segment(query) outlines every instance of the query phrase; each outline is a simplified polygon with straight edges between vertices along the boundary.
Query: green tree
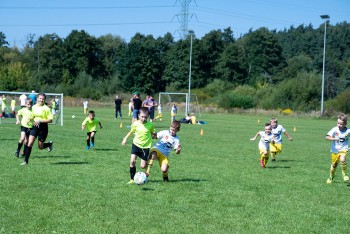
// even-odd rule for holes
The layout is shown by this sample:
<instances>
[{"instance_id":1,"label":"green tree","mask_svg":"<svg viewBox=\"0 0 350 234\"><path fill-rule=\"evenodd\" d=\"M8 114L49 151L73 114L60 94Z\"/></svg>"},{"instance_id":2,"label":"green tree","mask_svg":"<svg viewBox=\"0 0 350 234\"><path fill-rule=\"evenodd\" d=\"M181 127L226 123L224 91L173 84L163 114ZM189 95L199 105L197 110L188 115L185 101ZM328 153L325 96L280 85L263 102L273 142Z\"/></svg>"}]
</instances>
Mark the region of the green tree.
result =
<instances>
[{"instance_id":1,"label":"green tree","mask_svg":"<svg viewBox=\"0 0 350 234\"><path fill-rule=\"evenodd\" d=\"M162 80L163 69L164 65L162 64L161 53L162 53L159 49L159 45L157 41L151 35L145 36L139 33L138 33L131 39L130 43L123 48L122 55L118 65L120 73L120 77L121 83L124 89L128 91L138 90L138 91L150 94L164 90L166 84Z\"/></svg>"},{"instance_id":2,"label":"green tree","mask_svg":"<svg viewBox=\"0 0 350 234\"><path fill-rule=\"evenodd\" d=\"M272 76L276 74L276 72L283 68L285 64L285 60L282 54L282 48L279 43L275 33L270 31L266 28L261 28L253 32L250 32L242 38L244 47L248 57L249 67L249 83L253 85L257 84L258 77L264 74L268 76Z\"/></svg>"}]
</instances>

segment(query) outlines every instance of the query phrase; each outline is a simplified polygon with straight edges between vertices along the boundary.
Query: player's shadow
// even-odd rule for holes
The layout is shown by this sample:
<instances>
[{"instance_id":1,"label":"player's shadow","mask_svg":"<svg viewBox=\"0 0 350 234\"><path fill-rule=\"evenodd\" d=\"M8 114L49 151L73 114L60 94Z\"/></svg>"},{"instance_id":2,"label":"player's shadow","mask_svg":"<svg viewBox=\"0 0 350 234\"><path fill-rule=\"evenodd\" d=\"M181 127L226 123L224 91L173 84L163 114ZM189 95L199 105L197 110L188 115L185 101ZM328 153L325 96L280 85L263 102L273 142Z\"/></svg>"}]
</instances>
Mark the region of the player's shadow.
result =
<instances>
[{"instance_id":1,"label":"player's shadow","mask_svg":"<svg viewBox=\"0 0 350 234\"><path fill-rule=\"evenodd\" d=\"M119 151L119 149L107 149L109 148L105 149L107 148L98 149L94 148L90 150L95 151Z\"/></svg>"},{"instance_id":2,"label":"player's shadow","mask_svg":"<svg viewBox=\"0 0 350 234\"><path fill-rule=\"evenodd\" d=\"M142 187L142 190L145 191L153 191L156 190L152 188Z\"/></svg>"},{"instance_id":3,"label":"player's shadow","mask_svg":"<svg viewBox=\"0 0 350 234\"><path fill-rule=\"evenodd\" d=\"M38 158L71 158L71 156L63 155L53 155L55 156L50 155L46 155L44 156L35 156Z\"/></svg>"},{"instance_id":4,"label":"player's shadow","mask_svg":"<svg viewBox=\"0 0 350 234\"><path fill-rule=\"evenodd\" d=\"M292 162L296 160L286 159L279 159L278 162Z\"/></svg>"},{"instance_id":5,"label":"player's shadow","mask_svg":"<svg viewBox=\"0 0 350 234\"><path fill-rule=\"evenodd\" d=\"M165 182L162 180L151 180L148 182L155 183L171 183L186 182L193 182L198 183L207 181L208 180L201 179L185 178L181 179L177 179L171 180L169 182Z\"/></svg>"},{"instance_id":6,"label":"player's shadow","mask_svg":"<svg viewBox=\"0 0 350 234\"><path fill-rule=\"evenodd\" d=\"M89 164L89 162L55 162L57 163L52 163L50 164L57 165L78 165L85 164Z\"/></svg>"},{"instance_id":7,"label":"player's shadow","mask_svg":"<svg viewBox=\"0 0 350 234\"><path fill-rule=\"evenodd\" d=\"M292 167L288 166L270 166L266 167L266 169L289 169Z\"/></svg>"}]
</instances>

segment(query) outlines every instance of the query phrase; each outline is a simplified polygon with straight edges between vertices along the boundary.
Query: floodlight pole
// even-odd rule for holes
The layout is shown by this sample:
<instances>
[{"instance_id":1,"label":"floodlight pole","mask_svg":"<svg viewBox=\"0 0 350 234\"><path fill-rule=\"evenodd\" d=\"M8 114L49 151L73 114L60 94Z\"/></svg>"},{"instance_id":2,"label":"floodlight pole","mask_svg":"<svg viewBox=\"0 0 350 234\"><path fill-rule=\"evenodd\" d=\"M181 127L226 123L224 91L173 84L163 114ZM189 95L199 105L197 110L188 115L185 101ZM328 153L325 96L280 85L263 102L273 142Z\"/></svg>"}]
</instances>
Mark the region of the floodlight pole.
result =
<instances>
[{"instance_id":1,"label":"floodlight pole","mask_svg":"<svg viewBox=\"0 0 350 234\"><path fill-rule=\"evenodd\" d=\"M329 15L323 15L319 16L323 19L324 19L324 39L323 56L323 63L322 80L322 86L321 103L321 114L320 112L321 117L323 116L324 112L324 91L325 73L325 63L326 45L326 32L327 20L330 18Z\"/></svg>"},{"instance_id":2,"label":"floodlight pole","mask_svg":"<svg viewBox=\"0 0 350 234\"><path fill-rule=\"evenodd\" d=\"M186 115L188 115L190 111L190 107L191 91L191 73L192 67L191 69L192 65L192 39L194 32L193 30L189 30L188 32L190 35L190 52L189 69L189 77L188 90L188 94L186 110Z\"/></svg>"}]
</instances>

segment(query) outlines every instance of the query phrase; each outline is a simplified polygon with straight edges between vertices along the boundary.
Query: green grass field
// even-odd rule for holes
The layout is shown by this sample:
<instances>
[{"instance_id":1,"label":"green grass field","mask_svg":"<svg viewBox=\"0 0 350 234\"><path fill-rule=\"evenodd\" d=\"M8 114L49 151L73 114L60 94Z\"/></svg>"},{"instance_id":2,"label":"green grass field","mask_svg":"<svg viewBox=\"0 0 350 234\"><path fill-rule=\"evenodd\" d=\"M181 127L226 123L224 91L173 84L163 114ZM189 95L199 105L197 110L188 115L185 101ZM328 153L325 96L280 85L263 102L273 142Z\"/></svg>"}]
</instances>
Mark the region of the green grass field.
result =
<instances>
[{"instance_id":1,"label":"green grass field","mask_svg":"<svg viewBox=\"0 0 350 234\"><path fill-rule=\"evenodd\" d=\"M270 119L265 116L251 116L227 114L204 114L199 118L210 123L206 125L183 125L179 134L183 148L180 155L172 154L170 160L169 183L164 183L158 164L153 165L149 181L145 186L127 185L129 178L129 161L132 138L125 147L121 145L122 138L126 135L131 118L124 118L122 130L119 119L115 120L113 109L93 109L105 127L97 132L95 149L85 150L85 133L80 130L84 116L81 108L65 108L64 126L51 125L48 140L54 140L54 150L49 153L45 150L39 151L35 146L28 166L19 166L23 159L16 158L14 154L19 136L19 127L12 124L0 124L0 174L1 178L0 215L0 233L347 233L349 229L349 198L350 186L342 181L340 168L337 169L334 184L328 186L325 182L329 174L331 142L325 140L326 133L337 124L335 120L320 120L280 116L279 121L293 137L294 141L290 142L284 137L283 152L274 163L269 162L266 169L262 169L259 164L258 141L253 142L249 140L259 130L263 130L263 124ZM166 113L163 122L155 122L156 130L168 129L170 122L170 115ZM202 128L205 135L199 135ZM74 114L76 118L70 118Z\"/></svg>"}]
</instances>

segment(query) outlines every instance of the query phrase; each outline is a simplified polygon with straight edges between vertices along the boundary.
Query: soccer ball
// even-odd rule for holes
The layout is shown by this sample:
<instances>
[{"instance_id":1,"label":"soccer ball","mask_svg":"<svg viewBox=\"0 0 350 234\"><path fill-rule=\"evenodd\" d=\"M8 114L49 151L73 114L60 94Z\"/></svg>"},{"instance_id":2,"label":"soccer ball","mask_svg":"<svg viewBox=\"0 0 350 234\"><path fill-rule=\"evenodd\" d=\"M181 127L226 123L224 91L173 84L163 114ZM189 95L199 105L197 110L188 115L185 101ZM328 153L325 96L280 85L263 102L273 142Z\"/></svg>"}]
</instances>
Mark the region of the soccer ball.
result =
<instances>
[{"instance_id":1,"label":"soccer ball","mask_svg":"<svg viewBox=\"0 0 350 234\"><path fill-rule=\"evenodd\" d=\"M137 172L134 177L134 180L135 184L139 185L143 185L144 184L148 181L148 176L147 178L146 173L142 172Z\"/></svg>"},{"instance_id":2,"label":"soccer ball","mask_svg":"<svg viewBox=\"0 0 350 234\"><path fill-rule=\"evenodd\" d=\"M75 118L75 115L72 115L72 118Z\"/></svg>"}]
</instances>

